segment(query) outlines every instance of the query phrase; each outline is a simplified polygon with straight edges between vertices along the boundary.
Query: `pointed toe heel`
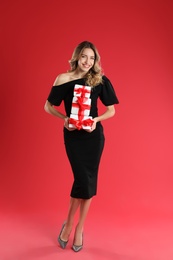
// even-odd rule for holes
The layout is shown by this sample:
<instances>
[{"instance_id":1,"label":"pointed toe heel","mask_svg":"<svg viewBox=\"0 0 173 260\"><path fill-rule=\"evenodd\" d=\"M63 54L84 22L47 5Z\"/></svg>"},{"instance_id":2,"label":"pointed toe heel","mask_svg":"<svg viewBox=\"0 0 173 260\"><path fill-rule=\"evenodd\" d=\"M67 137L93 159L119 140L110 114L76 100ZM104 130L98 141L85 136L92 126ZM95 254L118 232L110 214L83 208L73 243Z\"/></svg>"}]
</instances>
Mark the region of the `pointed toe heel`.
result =
<instances>
[{"instance_id":1,"label":"pointed toe heel","mask_svg":"<svg viewBox=\"0 0 173 260\"><path fill-rule=\"evenodd\" d=\"M61 248L64 249L65 249L68 242L69 241L65 241L61 240L60 236L58 237L58 241L59 243Z\"/></svg>"},{"instance_id":2,"label":"pointed toe heel","mask_svg":"<svg viewBox=\"0 0 173 260\"><path fill-rule=\"evenodd\" d=\"M63 230L66 223L64 223L60 232L59 236L58 237L58 241L59 243L61 248L64 249L65 249L65 248L67 245L68 241L65 241L61 239L61 235Z\"/></svg>"},{"instance_id":3,"label":"pointed toe heel","mask_svg":"<svg viewBox=\"0 0 173 260\"><path fill-rule=\"evenodd\" d=\"M79 252L81 249L82 251L83 245L78 246L74 245L73 244L72 248L74 252Z\"/></svg>"},{"instance_id":4,"label":"pointed toe heel","mask_svg":"<svg viewBox=\"0 0 173 260\"><path fill-rule=\"evenodd\" d=\"M74 252L78 252L82 250L83 248L83 233L82 236L82 245L78 245L80 246L74 244L74 242L72 248Z\"/></svg>"}]
</instances>

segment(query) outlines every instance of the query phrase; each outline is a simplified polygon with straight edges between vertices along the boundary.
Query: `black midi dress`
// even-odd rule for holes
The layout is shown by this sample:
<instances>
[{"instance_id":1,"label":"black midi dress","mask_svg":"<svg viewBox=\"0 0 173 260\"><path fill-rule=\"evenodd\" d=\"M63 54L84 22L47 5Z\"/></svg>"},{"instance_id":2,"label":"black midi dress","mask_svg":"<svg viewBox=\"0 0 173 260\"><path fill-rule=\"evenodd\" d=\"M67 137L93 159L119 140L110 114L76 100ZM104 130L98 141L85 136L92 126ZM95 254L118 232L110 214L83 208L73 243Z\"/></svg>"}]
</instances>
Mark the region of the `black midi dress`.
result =
<instances>
[{"instance_id":1,"label":"black midi dress","mask_svg":"<svg viewBox=\"0 0 173 260\"><path fill-rule=\"evenodd\" d=\"M101 157L103 151L105 138L102 124L99 121L96 125L96 129L90 133L82 129L80 130L69 131L64 127L64 142L67 155L73 172L74 180L71 191L71 197L75 198L88 199L96 195L97 191L97 184L99 165ZM90 115L93 119L98 116L98 110L97 103L98 97L104 105L107 106L120 103L117 97L114 89L109 79L104 75L102 77L104 82L92 88L90 97L91 101ZM74 88L76 84L86 86L85 79L81 78L57 86L53 86L50 92L47 100L53 105L58 106L64 101L64 105L67 117L70 117L73 96Z\"/></svg>"}]
</instances>

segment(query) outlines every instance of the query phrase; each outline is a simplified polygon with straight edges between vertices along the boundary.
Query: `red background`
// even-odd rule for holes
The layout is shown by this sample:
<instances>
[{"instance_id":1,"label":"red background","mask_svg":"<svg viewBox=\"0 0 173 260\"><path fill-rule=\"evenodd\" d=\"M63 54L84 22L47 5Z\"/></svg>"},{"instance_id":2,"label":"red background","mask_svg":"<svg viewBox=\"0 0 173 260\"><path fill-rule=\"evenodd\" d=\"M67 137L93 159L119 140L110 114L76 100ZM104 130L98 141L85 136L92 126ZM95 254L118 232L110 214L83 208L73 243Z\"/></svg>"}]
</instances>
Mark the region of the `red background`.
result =
<instances>
[{"instance_id":1,"label":"red background","mask_svg":"<svg viewBox=\"0 0 173 260\"><path fill-rule=\"evenodd\" d=\"M84 40L88 40L94 43L100 52L102 65L105 73L112 82L120 102L116 109L115 117L103 122L106 138L106 144L100 167L98 193L93 202L92 210L96 212L139 214L153 214L170 215L173 211L173 191L172 187L173 179L173 107L172 103L173 91L173 58L172 17L173 5L171 0L157 1L124 1L113 1L109 0L105 2L81 1L38 1L12 1L8 0L1 3L1 80L1 166L0 196L3 210L23 211L44 210L66 210L72 181L71 170L65 154L62 131L62 121L45 113L43 107L56 76L69 68L68 61L71 57L72 52L78 43ZM104 108L100 105L100 112Z\"/></svg>"}]
</instances>

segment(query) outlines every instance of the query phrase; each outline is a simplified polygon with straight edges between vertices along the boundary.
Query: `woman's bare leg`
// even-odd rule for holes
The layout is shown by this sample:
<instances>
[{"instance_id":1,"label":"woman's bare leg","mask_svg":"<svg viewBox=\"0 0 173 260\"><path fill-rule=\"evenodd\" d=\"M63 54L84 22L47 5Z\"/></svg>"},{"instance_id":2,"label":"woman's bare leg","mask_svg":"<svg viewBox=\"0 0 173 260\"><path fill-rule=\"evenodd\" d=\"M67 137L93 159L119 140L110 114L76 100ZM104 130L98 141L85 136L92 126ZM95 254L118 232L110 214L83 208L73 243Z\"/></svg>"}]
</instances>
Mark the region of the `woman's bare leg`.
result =
<instances>
[{"instance_id":1,"label":"woman's bare leg","mask_svg":"<svg viewBox=\"0 0 173 260\"><path fill-rule=\"evenodd\" d=\"M73 198L71 197L69 210L68 212L68 216L66 222L66 223L61 234L61 240L66 241L69 239L69 236L71 232L73 224L75 214L81 202L81 199Z\"/></svg>"},{"instance_id":2,"label":"woman's bare leg","mask_svg":"<svg viewBox=\"0 0 173 260\"><path fill-rule=\"evenodd\" d=\"M82 245L83 241L82 237L84 224L87 214L89 210L92 199L82 199L80 205L80 215L78 223L76 227L75 232L73 244L77 246L78 246Z\"/></svg>"}]
</instances>

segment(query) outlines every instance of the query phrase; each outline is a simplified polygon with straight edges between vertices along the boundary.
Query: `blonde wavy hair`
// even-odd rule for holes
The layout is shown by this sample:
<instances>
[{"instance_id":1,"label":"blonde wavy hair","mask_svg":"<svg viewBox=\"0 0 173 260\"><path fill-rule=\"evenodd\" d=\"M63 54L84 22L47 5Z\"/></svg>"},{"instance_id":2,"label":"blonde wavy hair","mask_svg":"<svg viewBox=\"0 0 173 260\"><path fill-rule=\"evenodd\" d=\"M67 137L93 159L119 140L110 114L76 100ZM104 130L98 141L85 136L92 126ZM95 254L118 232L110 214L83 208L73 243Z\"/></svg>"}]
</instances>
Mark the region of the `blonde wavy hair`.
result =
<instances>
[{"instance_id":1,"label":"blonde wavy hair","mask_svg":"<svg viewBox=\"0 0 173 260\"><path fill-rule=\"evenodd\" d=\"M95 58L93 67L87 72L86 77L86 84L93 87L101 83L102 83L102 76L103 74L100 62L100 56L97 49L94 44L88 41L83 41L76 47L72 55L71 61L70 59L69 61L71 69L67 71L70 72L71 72L75 71L78 65L78 61L82 53L85 48L88 48L92 49L95 55Z\"/></svg>"}]
</instances>

